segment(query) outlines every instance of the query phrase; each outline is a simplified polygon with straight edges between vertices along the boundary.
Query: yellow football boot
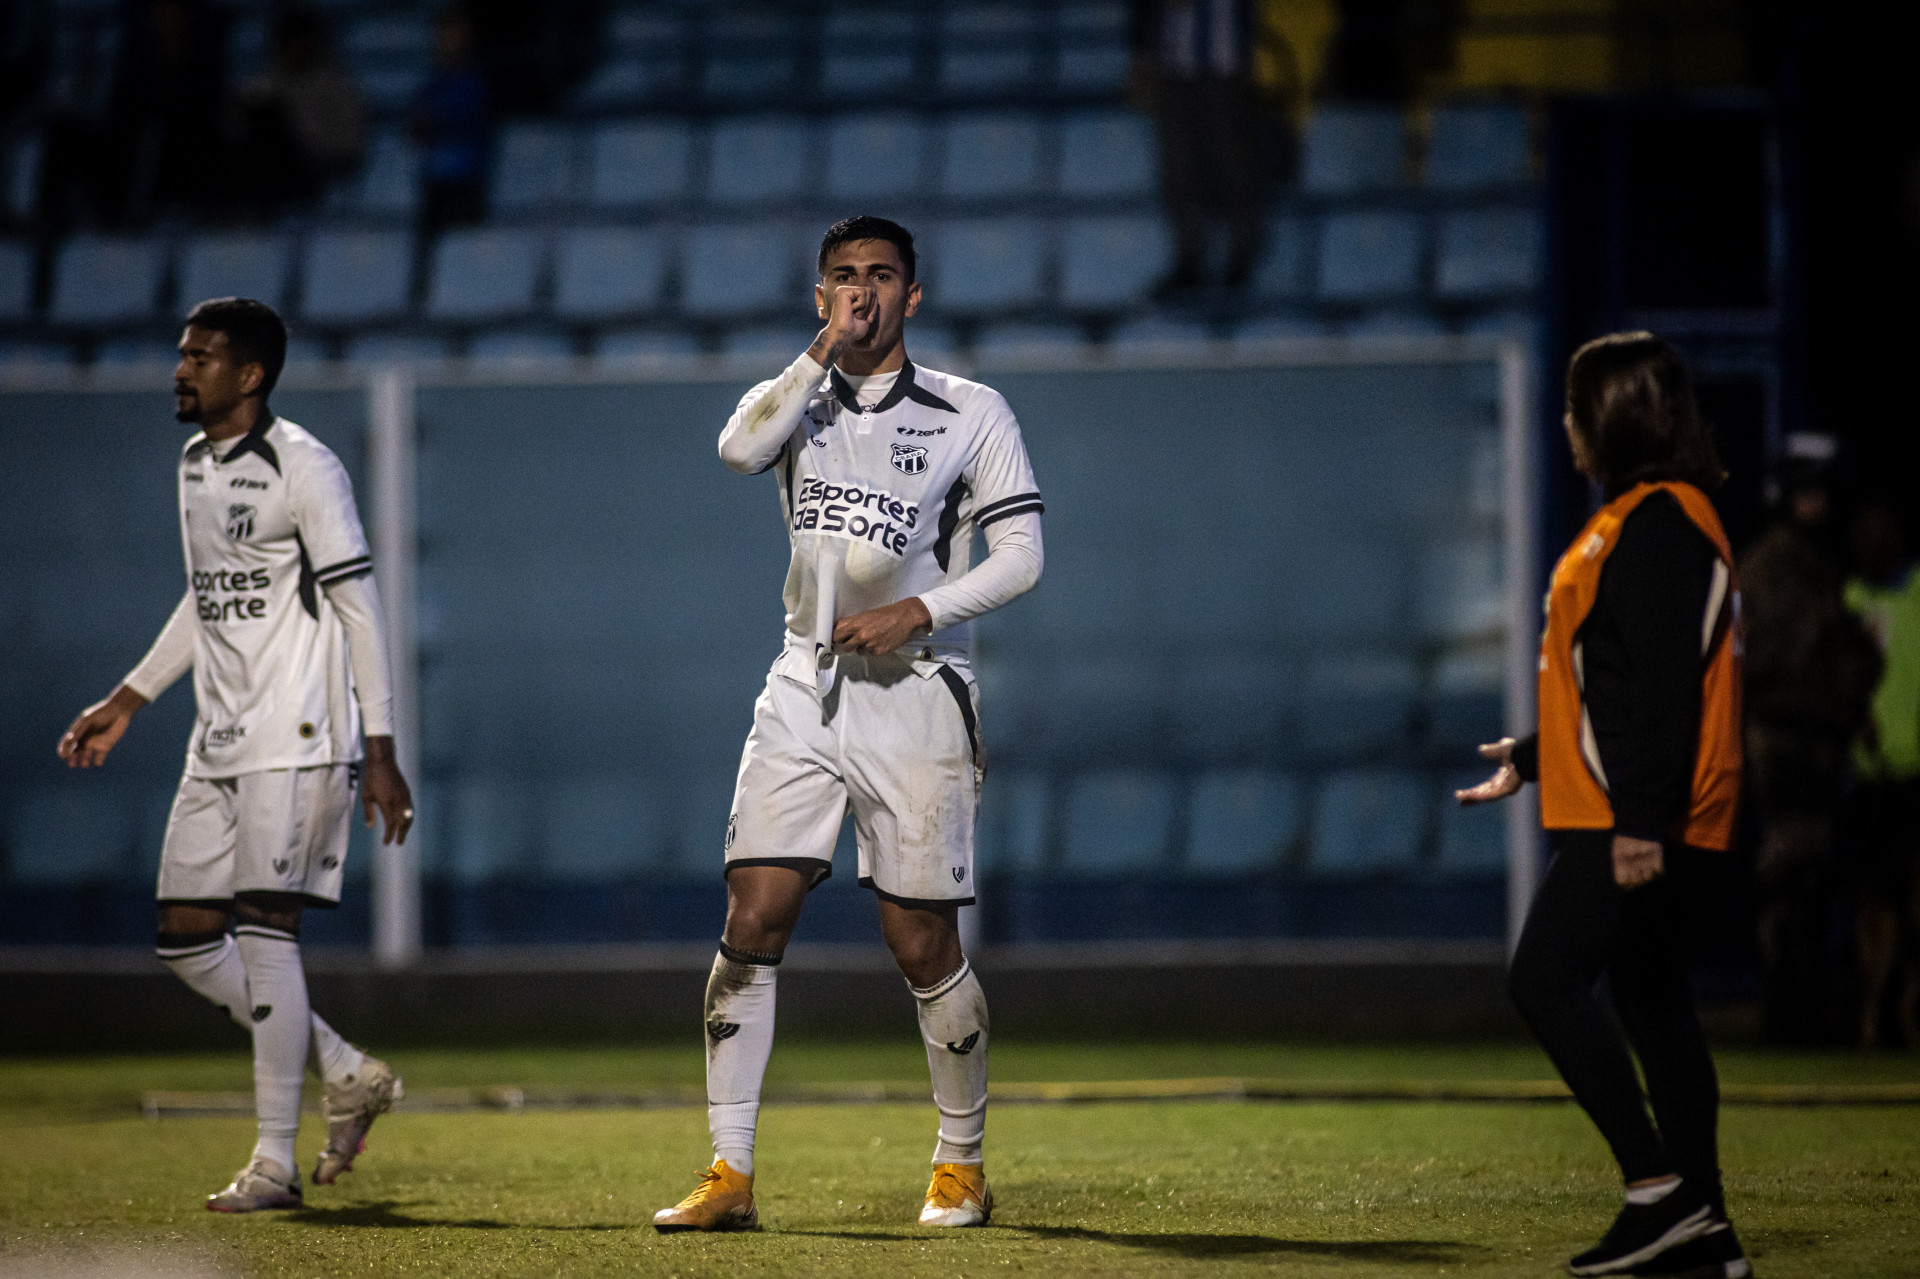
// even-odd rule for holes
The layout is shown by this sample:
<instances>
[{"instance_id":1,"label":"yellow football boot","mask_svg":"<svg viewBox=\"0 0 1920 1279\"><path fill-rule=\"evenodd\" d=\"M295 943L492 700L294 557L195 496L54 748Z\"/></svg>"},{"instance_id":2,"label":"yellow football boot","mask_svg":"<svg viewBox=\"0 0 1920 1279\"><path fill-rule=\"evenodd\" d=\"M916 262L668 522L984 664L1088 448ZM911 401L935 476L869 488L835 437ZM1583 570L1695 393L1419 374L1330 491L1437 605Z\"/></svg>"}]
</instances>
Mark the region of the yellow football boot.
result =
<instances>
[{"instance_id":1,"label":"yellow football boot","mask_svg":"<svg viewBox=\"0 0 1920 1279\"><path fill-rule=\"evenodd\" d=\"M963 1227L985 1225L991 1215L993 1200L981 1164L936 1164L919 1222L922 1226Z\"/></svg>"},{"instance_id":2,"label":"yellow football boot","mask_svg":"<svg viewBox=\"0 0 1920 1279\"><path fill-rule=\"evenodd\" d=\"M752 1197L753 1175L735 1172L724 1160L718 1160L702 1173L700 1183L690 1195L674 1207L657 1211L654 1217L655 1229L662 1233L690 1230L710 1231L755 1230L759 1226L756 1208Z\"/></svg>"}]
</instances>

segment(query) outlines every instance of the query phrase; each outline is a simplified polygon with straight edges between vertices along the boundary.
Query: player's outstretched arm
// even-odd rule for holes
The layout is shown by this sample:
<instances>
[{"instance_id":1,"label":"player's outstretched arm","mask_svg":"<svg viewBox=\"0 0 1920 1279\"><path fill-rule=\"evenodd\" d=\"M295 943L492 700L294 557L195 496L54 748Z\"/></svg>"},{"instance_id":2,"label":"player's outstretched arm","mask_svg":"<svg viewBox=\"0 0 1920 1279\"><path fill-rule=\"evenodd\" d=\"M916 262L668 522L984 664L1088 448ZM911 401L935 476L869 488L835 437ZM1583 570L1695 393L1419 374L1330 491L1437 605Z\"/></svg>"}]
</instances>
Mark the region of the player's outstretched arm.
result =
<instances>
[{"instance_id":1,"label":"player's outstretched arm","mask_svg":"<svg viewBox=\"0 0 1920 1279\"><path fill-rule=\"evenodd\" d=\"M1512 758L1517 742L1510 736L1496 742L1482 745L1478 749L1481 756L1496 763L1495 772L1487 781L1455 792L1456 800L1464 807L1503 799L1519 791L1523 781L1520 771Z\"/></svg>"},{"instance_id":2,"label":"player's outstretched arm","mask_svg":"<svg viewBox=\"0 0 1920 1279\"><path fill-rule=\"evenodd\" d=\"M383 844L403 844L414 818L410 789L398 766L392 736L368 736L365 745L365 760L362 781L362 800L366 824L370 829L374 827L376 810L384 820Z\"/></svg>"},{"instance_id":3,"label":"player's outstretched arm","mask_svg":"<svg viewBox=\"0 0 1920 1279\"><path fill-rule=\"evenodd\" d=\"M865 336L874 322L877 310L875 290L862 286L837 286L828 298L823 289L823 311L828 321L808 350L779 377L752 390L743 398L719 438L719 455L729 468L741 474L758 474L772 467L801 421L813 394L848 343Z\"/></svg>"},{"instance_id":4,"label":"player's outstretched arm","mask_svg":"<svg viewBox=\"0 0 1920 1279\"><path fill-rule=\"evenodd\" d=\"M99 766L124 734L135 712L149 703L147 699L123 683L107 698L84 710L62 736L56 748L69 767L86 768Z\"/></svg>"},{"instance_id":5,"label":"player's outstretched arm","mask_svg":"<svg viewBox=\"0 0 1920 1279\"><path fill-rule=\"evenodd\" d=\"M133 714L150 702L192 668L198 624L194 595L188 590L140 664L109 697L87 708L68 728L57 744L57 753L72 767L85 768L99 766L124 734Z\"/></svg>"}]
</instances>

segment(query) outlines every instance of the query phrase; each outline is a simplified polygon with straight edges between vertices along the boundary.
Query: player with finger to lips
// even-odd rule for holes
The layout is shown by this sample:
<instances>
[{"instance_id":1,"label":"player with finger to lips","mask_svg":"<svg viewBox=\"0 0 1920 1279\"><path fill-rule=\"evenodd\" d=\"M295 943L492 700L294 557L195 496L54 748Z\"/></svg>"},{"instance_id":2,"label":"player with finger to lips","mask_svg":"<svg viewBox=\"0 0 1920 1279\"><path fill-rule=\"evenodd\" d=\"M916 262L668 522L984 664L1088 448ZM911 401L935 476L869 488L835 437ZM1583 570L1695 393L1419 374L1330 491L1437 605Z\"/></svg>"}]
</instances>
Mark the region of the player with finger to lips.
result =
<instances>
[{"instance_id":1,"label":"player with finger to lips","mask_svg":"<svg viewBox=\"0 0 1920 1279\"><path fill-rule=\"evenodd\" d=\"M914 997L940 1119L931 1183L918 1221L931 1227L984 1225L993 1207L982 1168L989 1030L984 992L962 949L956 911L974 900L973 831L984 768L977 687L971 670L969 622L1032 589L1042 573L1041 502L1018 424L1004 398L987 386L912 363L903 330L921 304L913 237L884 218L854 217L829 228L821 247L815 301L822 327L812 345L778 377L749 390L719 437L720 458L737 473L773 475L790 540L785 641L756 703L724 838L728 916L705 999L709 1115L715 1158L691 1196L654 1217L660 1231L753 1229L754 1146L762 1076L772 1047L776 971L810 889L829 876L838 831L849 808L855 818L859 883L875 892L883 935ZM988 547L980 564L968 562L976 528Z\"/></svg>"}]
</instances>

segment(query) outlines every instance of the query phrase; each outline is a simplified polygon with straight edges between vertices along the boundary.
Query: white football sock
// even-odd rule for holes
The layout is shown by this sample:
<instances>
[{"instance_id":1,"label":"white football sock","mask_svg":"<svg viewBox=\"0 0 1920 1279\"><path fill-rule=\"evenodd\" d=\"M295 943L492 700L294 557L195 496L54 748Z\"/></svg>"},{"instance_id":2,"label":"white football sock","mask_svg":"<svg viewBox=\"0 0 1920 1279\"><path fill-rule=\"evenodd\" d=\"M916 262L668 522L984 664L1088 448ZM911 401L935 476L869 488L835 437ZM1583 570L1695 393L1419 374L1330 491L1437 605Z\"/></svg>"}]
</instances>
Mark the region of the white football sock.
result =
<instances>
[{"instance_id":1,"label":"white football sock","mask_svg":"<svg viewBox=\"0 0 1920 1279\"><path fill-rule=\"evenodd\" d=\"M364 1053L341 1036L316 1013L310 1013L312 1048L323 1081L329 1084L341 1083L350 1079L360 1071L364 1060Z\"/></svg>"},{"instance_id":2,"label":"white football sock","mask_svg":"<svg viewBox=\"0 0 1920 1279\"><path fill-rule=\"evenodd\" d=\"M294 1147L298 1129L300 1102L311 1029L310 1009L298 941L293 933L247 922L235 928L236 941L246 968L253 1026L255 1095L259 1137L254 1154L272 1159L290 1172L296 1170Z\"/></svg>"},{"instance_id":3,"label":"white football sock","mask_svg":"<svg viewBox=\"0 0 1920 1279\"><path fill-rule=\"evenodd\" d=\"M988 1082L988 1014L983 990L965 959L959 969L929 988L909 987L917 1001L919 1023L927 1050L934 1097L941 1119L933 1163L981 1164Z\"/></svg>"},{"instance_id":4,"label":"white football sock","mask_svg":"<svg viewBox=\"0 0 1920 1279\"><path fill-rule=\"evenodd\" d=\"M186 985L222 1009L238 1025L251 1032L252 1028L245 967L233 937L222 931L217 935L160 933L155 953Z\"/></svg>"},{"instance_id":5,"label":"white football sock","mask_svg":"<svg viewBox=\"0 0 1920 1279\"><path fill-rule=\"evenodd\" d=\"M737 951L723 943L714 963L705 998L709 1120L716 1160L725 1160L734 1171L750 1175L753 1171L753 1148L763 1080L774 1036L777 964L780 957Z\"/></svg>"}]
</instances>

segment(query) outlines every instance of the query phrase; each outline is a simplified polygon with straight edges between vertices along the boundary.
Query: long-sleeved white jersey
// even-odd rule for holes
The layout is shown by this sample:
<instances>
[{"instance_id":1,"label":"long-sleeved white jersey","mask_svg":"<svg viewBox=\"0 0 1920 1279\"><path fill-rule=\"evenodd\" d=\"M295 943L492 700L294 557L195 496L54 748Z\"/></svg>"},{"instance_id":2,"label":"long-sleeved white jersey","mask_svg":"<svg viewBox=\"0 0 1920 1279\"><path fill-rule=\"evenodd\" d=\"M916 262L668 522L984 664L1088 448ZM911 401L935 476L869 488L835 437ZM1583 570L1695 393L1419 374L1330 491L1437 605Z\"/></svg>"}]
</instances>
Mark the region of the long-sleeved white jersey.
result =
<instances>
[{"instance_id":1,"label":"long-sleeved white jersey","mask_svg":"<svg viewBox=\"0 0 1920 1279\"><path fill-rule=\"evenodd\" d=\"M790 643L810 643L816 656L829 647L835 620L917 595L926 605L935 625L932 637L913 641L913 648L965 655L970 646L969 620L1033 587L1043 566L1038 518L1043 507L1017 421L1002 395L982 384L908 363L895 376L857 380L885 393L869 404L849 379L803 355L779 378L758 385L745 396L720 437L720 456L736 472L776 472L792 550L784 594ZM969 572L971 537L976 526L988 537L989 558Z\"/></svg>"}]
</instances>

